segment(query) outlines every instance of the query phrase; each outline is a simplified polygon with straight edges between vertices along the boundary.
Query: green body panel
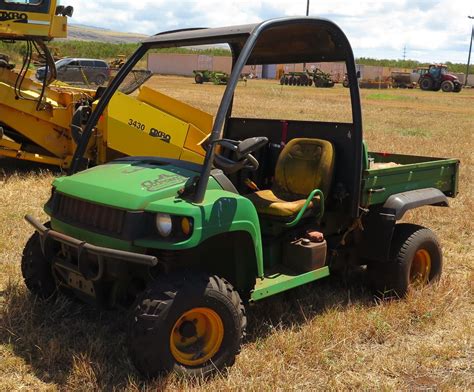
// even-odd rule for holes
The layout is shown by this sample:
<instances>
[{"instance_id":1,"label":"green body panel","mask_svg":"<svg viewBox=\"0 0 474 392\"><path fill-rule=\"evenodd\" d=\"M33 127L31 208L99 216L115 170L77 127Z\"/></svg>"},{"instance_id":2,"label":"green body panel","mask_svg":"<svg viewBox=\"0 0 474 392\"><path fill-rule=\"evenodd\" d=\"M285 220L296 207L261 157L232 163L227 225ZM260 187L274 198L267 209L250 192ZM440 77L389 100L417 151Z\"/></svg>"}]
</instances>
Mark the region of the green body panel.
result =
<instances>
[{"instance_id":1,"label":"green body panel","mask_svg":"<svg viewBox=\"0 0 474 392\"><path fill-rule=\"evenodd\" d=\"M204 241L220 233L240 231L246 232L252 237L257 265L258 276L263 276L263 262L262 245L258 215L252 203L246 198L237 194L222 190L219 184L211 177L204 202L196 204L178 197L178 191L183 188L186 182L196 176L197 172L170 165L161 165L130 161L125 163L119 162L102 165L70 176L57 179L54 183L56 191L76 198L125 210L168 213L174 215L191 217L193 221L193 231L191 236L183 241L175 242L159 237L155 232L132 243L115 239L72 226L53 219L53 228L65 234L95 245L144 253L146 248L176 250L194 248Z\"/></svg>"},{"instance_id":2,"label":"green body panel","mask_svg":"<svg viewBox=\"0 0 474 392\"><path fill-rule=\"evenodd\" d=\"M146 211L153 212L161 212L192 217L194 221L194 228L192 236L187 240L176 243L156 240L156 237L143 239L135 241L136 245L143 247L176 250L195 247L207 239L224 232L244 231L249 233L254 243L258 274L263 277L263 260L261 236L258 216L254 206L248 199L239 195L224 190L207 190L203 203L199 204L191 203L175 197L160 200L149 204Z\"/></svg>"},{"instance_id":3,"label":"green body panel","mask_svg":"<svg viewBox=\"0 0 474 392\"><path fill-rule=\"evenodd\" d=\"M144 210L151 202L169 197L174 197L189 179L197 175L197 172L168 165L151 164L144 162L112 162L80 172L72 176L59 178L53 184L59 192L94 203L100 204L127 210ZM220 189L222 188L213 179L209 183L209 189Z\"/></svg>"},{"instance_id":4,"label":"green body panel","mask_svg":"<svg viewBox=\"0 0 474 392\"><path fill-rule=\"evenodd\" d=\"M308 283L328 276L330 275L328 266L312 271L297 275L288 271L278 272L265 274L264 279L258 279L255 288L251 294L251 301L257 301L276 294Z\"/></svg>"},{"instance_id":5,"label":"green body panel","mask_svg":"<svg viewBox=\"0 0 474 392\"><path fill-rule=\"evenodd\" d=\"M362 183L361 205L364 207L384 203L391 195L412 190L427 188L436 188L440 190L448 196L456 196L457 192L458 174L459 160L451 159L432 158L393 154L369 153L369 157L374 159L376 163L385 163L392 162L400 165L386 168L364 170L362 176L363 185Z\"/></svg>"}]
</instances>

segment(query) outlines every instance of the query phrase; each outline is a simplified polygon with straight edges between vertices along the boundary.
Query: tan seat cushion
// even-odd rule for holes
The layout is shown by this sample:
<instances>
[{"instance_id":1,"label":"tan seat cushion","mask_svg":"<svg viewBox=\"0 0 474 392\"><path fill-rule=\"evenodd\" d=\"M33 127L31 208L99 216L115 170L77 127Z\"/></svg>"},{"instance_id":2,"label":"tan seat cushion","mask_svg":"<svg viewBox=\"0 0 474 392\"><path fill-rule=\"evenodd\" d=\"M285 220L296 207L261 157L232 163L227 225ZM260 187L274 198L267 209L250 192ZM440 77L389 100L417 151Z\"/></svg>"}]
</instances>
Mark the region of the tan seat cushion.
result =
<instances>
[{"instance_id":1,"label":"tan seat cushion","mask_svg":"<svg viewBox=\"0 0 474 392\"><path fill-rule=\"evenodd\" d=\"M259 214L268 215L285 218L289 218L295 216L303 207L306 200L302 199L293 201L287 201L280 199L270 190L263 190L247 195L247 196L252 202ZM313 208L313 203L310 203L309 208ZM313 201L320 200L317 196Z\"/></svg>"},{"instance_id":2,"label":"tan seat cushion","mask_svg":"<svg viewBox=\"0 0 474 392\"><path fill-rule=\"evenodd\" d=\"M331 142L319 139L297 138L291 140L281 152L276 165L273 189L259 191L246 196L253 202L258 214L287 218L297 215L303 207L307 197L315 189L320 189L324 195L328 194L333 175L334 163L334 148ZM312 208L314 202L320 198L316 197L308 208Z\"/></svg>"},{"instance_id":3,"label":"tan seat cushion","mask_svg":"<svg viewBox=\"0 0 474 392\"><path fill-rule=\"evenodd\" d=\"M333 175L334 159L334 150L333 146L330 142L318 139L297 138L290 140L281 153L276 164L274 185L272 188L277 195L286 195L282 198L286 199L287 194L291 200L298 198L306 198L315 188L319 189L326 195L328 194Z\"/></svg>"}]
</instances>

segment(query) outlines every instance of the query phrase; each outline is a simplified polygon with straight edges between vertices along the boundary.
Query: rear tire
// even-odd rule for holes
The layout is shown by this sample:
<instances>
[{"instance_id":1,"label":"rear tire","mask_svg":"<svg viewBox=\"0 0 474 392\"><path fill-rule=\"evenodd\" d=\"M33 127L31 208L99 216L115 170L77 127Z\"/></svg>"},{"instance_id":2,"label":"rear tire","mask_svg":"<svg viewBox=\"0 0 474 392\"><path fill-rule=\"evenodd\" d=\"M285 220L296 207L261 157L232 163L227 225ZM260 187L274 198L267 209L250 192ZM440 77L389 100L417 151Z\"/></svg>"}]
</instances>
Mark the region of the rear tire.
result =
<instances>
[{"instance_id":1,"label":"rear tire","mask_svg":"<svg viewBox=\"0 0 474 392\"><path fill-rule=\"evenodd\" d=\"M144 292L139 298L133 314L129 336L129 352L133 363L142 374L149 377L173 371L186 376L205 376L232 365L239 351L245 332L247 322L244 307L237 291L225 279L212 275L183 273L170 276L164 276L156 280L151 288Z\"/></svg>"},{"instance_id":2,"label":"rear tire","mask_svg":"<svg viewBox=\"0 0 474 392\"><path fill-rule=\"evenodd\" d=\"M429 91L433 89L433 82L431 78L422 78L419 83L420 87L420 89L425 91Z\"/></svg>"},{"instance_id":3,"label":"rear tire","mask_svg":"<svg viewBox=\"0 0 474 392\"><path fill-rule=\"evenodd\" d=\"M39 234L36 231L28 240L23 251L21 263L21 269L25 284L31 293L40 298L45 299L53 297L57 292L57 287L55 279L53 275L51 262L44 256L41 247ZM44 225L49 227L49 224Z\"/></svg>"},{"instance_id":4,"label":"rear tire","mask_svg":"<svg viewBox=\"0 0 474 392\"><path fill-rule=\"evenodd\" d=\"M101 86L106 82L107 78L105 75L99 74L101 75L97 75L94 82L97 86Z\"/></svg>"},{"instance_id":5,"label":"rear tire","mask_svg":"<svg viewBox=\"0 0 474 392\"><path fill-rule=\"evenodd\" d=\"M375 263L369 266L369 271L373 287L378 295L385 298L396 297L402 298L408 293L409 289L418 287L435 282L440 278L442 271L442 252L436 235L430 230L421 226L410 224L397 224L395 229L391 245L389 262L385 263Z\"/></svg>"}]
</instances>

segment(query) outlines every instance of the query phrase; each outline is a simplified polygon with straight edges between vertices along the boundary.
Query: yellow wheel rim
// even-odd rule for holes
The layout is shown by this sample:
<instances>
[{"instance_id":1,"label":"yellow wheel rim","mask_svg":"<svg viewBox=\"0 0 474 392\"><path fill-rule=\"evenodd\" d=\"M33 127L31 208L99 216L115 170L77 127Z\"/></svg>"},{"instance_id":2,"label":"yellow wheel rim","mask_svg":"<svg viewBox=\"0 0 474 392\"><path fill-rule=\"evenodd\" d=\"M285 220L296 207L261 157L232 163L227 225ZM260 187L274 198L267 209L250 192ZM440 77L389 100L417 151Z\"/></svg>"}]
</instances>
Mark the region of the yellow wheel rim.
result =
<instances>
[{"instance_id":1,"label":"yellow wheel rim","mask_svg":"<svg viewBox=\"0 0 474 392\"><path fill-rule=\"evenodd\" d=\"M182 315L176 322L171 332L170 341L170 349L172 354L176 361L184 365L191 366L198 366L203 364L209 360L218 352L224 337L224 326L221 318L214 310L207 308L193 308Z\"/></svg>"},{"instance_id":2,"label":"yellow wheel rim","mask_svg":"<svg viewBox=\"0 0 474 392\"><path fill-rule=\"evenodd\" d=\"M428 251L424 249L419 249L415 254L412 263L410 271L410 283L417 285L422 285L428 282L431 270L431 257Z\"/></svg>"}]
</instances>

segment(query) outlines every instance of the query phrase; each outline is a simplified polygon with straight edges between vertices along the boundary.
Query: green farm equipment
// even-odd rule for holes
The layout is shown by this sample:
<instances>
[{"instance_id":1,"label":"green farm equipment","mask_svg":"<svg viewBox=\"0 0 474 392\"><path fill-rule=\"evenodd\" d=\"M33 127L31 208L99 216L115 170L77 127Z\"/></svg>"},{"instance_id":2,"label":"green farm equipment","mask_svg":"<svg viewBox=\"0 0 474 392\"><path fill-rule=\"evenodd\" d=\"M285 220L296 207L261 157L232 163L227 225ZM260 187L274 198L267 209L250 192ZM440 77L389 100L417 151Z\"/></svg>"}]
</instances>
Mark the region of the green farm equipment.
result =
<instances>
[{"instance_id":1,"label":"green farm equipment","mask_svg":"<svg viewBox=\"0 0 474 392\"><path fill-rule=\"evenodd\" d=\"M195 83L200 84L207 82L211 82L216 85L226 85L229 77L227 73L219 71L201 70L195 70L193 71Z\"/></svg>"},{"instance_id":2,"label":"green farm equipment","mask_svg":"<svg viewBox=\"0 0 474 392\"><path fill-rule=\"evenodd\" d=\"M335 83L331 78L330 74L324 72L318 68L315 68L313 71L295 72L284 73L280 79L280 85L306 86L312 86L313 84L317 87L333 87Z\"/></svg>"},{"instance_id":3,"label":"green farm equipment","mask_svg":"<svg viewBox=\"0 0 474 392\"><path fill-rule=\"evenodd\" d=\"M315 86L315 87L319 87L328 88L333 87L335 84L331 77L331 75L325 72L324 72L318 68L314 68L316 69L313 72L313 79Z\"/></svg>"},{"instance_id":4,"label":"green farm equipment","mask_svg":"<svg viewBox=\"0 0 474 392\"><path fill-rule=\"evenodd\" d=\"M306 72L294 72L284 73L280 79L280 84L282 85L305 86L312 86L313 82L311 75L308 71L304 71Z\"/></svg>"},{"instance_id":5,"label":"green farm equipment","mask_svg":"<svg viewBox=\"0 0 474 392\"><path fill-rule=\"evenodd\" d=\"M233 364L245 334L247 324L246 307L277 294L324 278L336 271L366 268L374 291L381 296L405 296L409 290L439 280L442 267L442 254L437 238L430 230L417 225L399 223L407 211L423 206L448 206L448 198L457 195L458 160L368 152L363 141L361 104L353 53L347 37L338 26L326 19L295 17L270 20L257 24L214 29L182 30L155 35L143 42L104 91L82 132L69 175L55 180L45 210L51 221L43 224L30 215L25 218L36 230L24 248L22 270L26 286L37 296L47 298L63 290L103 307L132 306L128 342L131 360L142 374L149 376L171 371L193 376L213 373ZM195 45L218 45L227 43L231 48L234 66L215 118L211 134L202 146L208 151L202 164L156 156L126 157L77 173L84 164L83 156L99 119L122 82L137 63L150 51L162 48ZM305 120L264 119L264 112L254 118L233 117L234 92L245 65L286 63L292 61L344 61L348 74L352 116L348 123Z\"/></svg>"}]
</instances>

